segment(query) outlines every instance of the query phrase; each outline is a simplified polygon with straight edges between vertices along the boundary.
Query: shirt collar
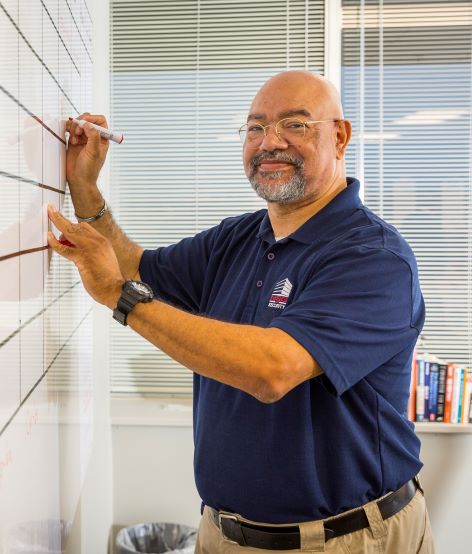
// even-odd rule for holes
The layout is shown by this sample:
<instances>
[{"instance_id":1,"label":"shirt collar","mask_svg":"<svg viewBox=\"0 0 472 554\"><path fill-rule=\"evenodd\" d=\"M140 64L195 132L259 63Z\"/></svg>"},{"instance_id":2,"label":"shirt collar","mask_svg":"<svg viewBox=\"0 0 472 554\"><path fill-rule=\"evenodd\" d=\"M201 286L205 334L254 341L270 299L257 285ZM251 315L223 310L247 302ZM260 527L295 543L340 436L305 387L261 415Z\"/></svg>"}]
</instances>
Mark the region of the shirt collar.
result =
<instances>
[{"instance_id":1,"label":"shirt collar","mask_svg":"<svg viewBox=\"0 0 472 554\"><path fill-rule=\"evenodd\" d=\"M310 244L316 240L330 228L336 225L339 220L339 212L352 211L360 207L362 203L359 197L360 183L356 178L347 177L347 187L340 192L336 197L289 236L287 238L306 244ZM274 243L274 237L268 213L266 212L261 222L257 236L269 243Z\"/></svg>"}]
</instances>

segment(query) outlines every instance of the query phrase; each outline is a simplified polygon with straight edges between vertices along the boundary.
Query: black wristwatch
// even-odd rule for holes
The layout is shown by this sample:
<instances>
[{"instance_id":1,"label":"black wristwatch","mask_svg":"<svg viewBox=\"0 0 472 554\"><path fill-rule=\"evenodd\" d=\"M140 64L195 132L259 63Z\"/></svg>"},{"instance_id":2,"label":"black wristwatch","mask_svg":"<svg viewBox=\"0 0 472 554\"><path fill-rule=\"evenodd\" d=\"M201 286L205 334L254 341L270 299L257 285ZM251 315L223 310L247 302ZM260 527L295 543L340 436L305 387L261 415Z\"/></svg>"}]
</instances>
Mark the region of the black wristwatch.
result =
<instances>
[{"instance_id":1,"label":"black wristwatch","mask_svg":"<svg viewBox=\"0 0 472 554\"><path fill-rule=\"evenodd\" d=\"M113 312L113 318L123 325L127 326L127 317L136 304L141 303L146 303L151 302L154 297L153 291L150 286L143 282L139 281L128 280L124 283L121 295L119 299L116 307Z\"/></svg>"}]
</instances>

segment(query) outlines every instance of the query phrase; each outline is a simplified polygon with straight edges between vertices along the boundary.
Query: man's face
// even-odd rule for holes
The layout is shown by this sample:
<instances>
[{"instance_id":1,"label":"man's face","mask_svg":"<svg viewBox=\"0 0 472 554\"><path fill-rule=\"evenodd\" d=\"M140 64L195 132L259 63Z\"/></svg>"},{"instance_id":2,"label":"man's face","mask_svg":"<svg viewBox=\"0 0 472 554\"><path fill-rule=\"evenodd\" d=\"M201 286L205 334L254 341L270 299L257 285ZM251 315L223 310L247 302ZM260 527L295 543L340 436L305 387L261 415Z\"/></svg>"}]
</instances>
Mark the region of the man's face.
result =
<instances>
[{"instance_id":1,"label":"man's face","mask_svg":"<svg viewBox=\"0 0 472 554\"><path fill-rule=\"evenodd\" d=\"M306 121L330 119L333 115L324 113L323 106L317 103L315 90L294 81L275 80L266 84L255 97L248 118L248 124L271 125L262 140L246 141L243 148L243 157L245 172L251 184L258 195L269 202L284 204L315 200L321 197L330 182L335 170L336 156L335 139L335 122L317 123L306 127L304 137L284 137L284 132L279 139L275 133L275 124L280 120L288 117Z\"/></svg>"}]
</instances>

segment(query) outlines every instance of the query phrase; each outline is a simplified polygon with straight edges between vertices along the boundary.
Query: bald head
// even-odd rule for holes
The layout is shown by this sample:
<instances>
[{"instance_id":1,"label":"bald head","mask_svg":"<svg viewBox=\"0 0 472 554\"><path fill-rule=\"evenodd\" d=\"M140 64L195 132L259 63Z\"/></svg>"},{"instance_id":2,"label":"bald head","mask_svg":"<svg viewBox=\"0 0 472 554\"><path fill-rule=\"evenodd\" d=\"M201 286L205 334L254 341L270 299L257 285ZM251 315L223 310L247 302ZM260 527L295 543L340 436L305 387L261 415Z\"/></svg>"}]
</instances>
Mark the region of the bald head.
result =
<instances>
[{"instance_id":1,"label":"bald head","mask_svg":"<svg viewBox=\"0 0 472 554\"><path fill-rule=\"evenodd\" d=\"M329 80L318 74L300 70L293 70L280 73L272 77L260 88L253 101L251 108L251 114L254 108L271 101L277 100L280 105L288 105L304 107L309 109L313 117L317 119L343 119L343 112L339 94L336 88Z\"/></svg>"}]
</instances>

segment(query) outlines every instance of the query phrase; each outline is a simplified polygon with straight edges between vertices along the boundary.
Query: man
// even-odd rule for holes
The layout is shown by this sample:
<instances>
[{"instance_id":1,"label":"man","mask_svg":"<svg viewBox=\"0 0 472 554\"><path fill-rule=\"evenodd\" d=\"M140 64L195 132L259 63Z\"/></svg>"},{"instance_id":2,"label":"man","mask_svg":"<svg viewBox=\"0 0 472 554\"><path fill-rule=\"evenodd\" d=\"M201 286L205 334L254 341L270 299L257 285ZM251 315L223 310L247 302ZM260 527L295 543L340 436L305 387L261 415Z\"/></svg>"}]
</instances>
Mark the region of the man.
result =
<instances>
[{"instance_id":1,"label":"man","mask_svg":"<svg viewBox=\"0 0 472 554\"><path fill-rule=\"evenodd\" d=\"M359 182L345 175L344 153L351 135L351 124L344 118L336 89L324 78L300 70L278 74L263 85L251 105L247 124L240 129L244 143L244 168L254 190L267 201L267 210L226 219L217 226L169 247L145 252L126 237L111 217L95 184L106 154L107 144L88 124L82 130L70 123L67 174L76 214L92 223L73 224L51 209L50 218L76 248L61 244L50 234L50 247L77 264L85 287L94 299L114 310L114 316L194 372L195 477L204 508L196 552L200 554L290 551L296 552L431 553L434 547L423 495L415 476L421 467L418 440L405 416L409 386L412 351L425 317L414 255L398 232L363 206L358 196ZM89 121L106 126L104 117L83 115ZM148 285L128 283L124 280L143 281ZM147 286L151 286L156 298L152 301Z\"/></svg>"}]
</instances>

